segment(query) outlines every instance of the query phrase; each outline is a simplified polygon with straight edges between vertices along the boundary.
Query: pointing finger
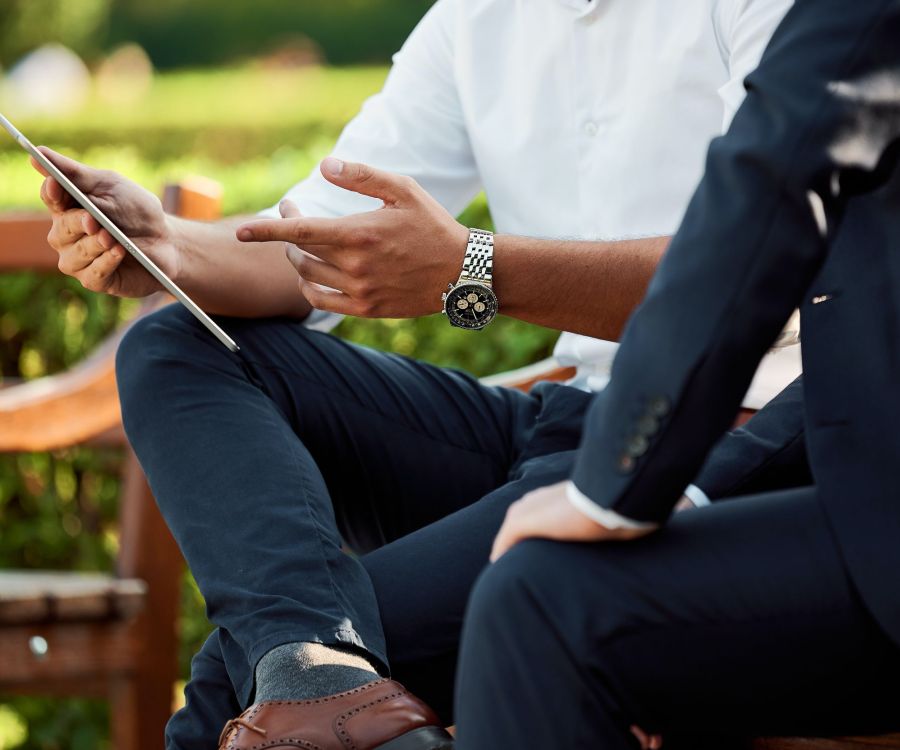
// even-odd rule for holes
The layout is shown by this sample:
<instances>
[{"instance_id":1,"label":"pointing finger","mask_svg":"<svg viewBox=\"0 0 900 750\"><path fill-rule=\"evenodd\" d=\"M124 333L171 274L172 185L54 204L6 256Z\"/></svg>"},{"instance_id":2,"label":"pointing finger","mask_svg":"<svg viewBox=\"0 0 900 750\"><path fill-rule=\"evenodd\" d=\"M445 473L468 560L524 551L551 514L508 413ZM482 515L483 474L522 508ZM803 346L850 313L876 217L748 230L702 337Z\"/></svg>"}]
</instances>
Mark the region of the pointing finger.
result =
<instances>
[{"instance_id":1,"label":"pointing finger","mask_svg":"<svg viewBox=\"0 0 900 750\"><path fill-rule=\"evenodd\" d=\"M349 236L349 230L345 219L332 219L296 217L292 218L253 221L239 227L236 234L238 239L245 242L283 241L298 245L315 244L329 245L345 244Z\"/></svg>"}]
</instances>

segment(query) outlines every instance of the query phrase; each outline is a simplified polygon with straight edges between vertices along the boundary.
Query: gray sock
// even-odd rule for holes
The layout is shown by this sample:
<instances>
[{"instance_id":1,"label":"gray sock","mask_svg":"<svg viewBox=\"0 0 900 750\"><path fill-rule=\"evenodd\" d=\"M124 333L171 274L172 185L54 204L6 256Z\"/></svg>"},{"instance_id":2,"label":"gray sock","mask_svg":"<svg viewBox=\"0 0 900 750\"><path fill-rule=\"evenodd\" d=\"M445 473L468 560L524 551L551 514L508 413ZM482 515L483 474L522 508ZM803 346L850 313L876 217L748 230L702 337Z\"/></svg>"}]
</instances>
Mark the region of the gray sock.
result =
<instances>
[{"instance_id":1,"label":"gray sock","mask_svg":"<svg viewBox=\"0 0 900 750\"><path fill-rule=\"evenodd\" d=\"M256 668L256 702L279 700L307 700L339 693L367 684L380 678L371 662L357 651L347 647L326 645L317 643L294 642L279 646L266 653L259 661Z\"/></svg>"}]
</instances>

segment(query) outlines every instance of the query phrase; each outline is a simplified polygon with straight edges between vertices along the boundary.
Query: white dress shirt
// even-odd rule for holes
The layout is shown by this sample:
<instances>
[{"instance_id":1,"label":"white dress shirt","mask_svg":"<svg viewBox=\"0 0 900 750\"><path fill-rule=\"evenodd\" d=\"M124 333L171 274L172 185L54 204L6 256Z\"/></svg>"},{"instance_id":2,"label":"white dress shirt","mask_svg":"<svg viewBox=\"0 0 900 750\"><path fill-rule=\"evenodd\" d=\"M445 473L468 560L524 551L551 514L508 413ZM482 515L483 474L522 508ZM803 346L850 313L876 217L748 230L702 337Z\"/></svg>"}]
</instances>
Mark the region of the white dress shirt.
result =
<instances>
[{"instance_id":1,"label":"white dress shirt","mask_svg":"<svg viewBox=\"0 0 900 750\"><path fill-rule=\"evenodd\" d=\"M383 90L366 102L358 116L345 128L333 152L336 157L411 176L456 216L480 190L485 189L497 231L537 237L604 240L667 235L675 232L702 172L709 140L723 132L744 97L743 78L756 67L764 47L793 0L437 0L396 56ZM559 362L579 368L574 384L594 391L605 386L617 344L564 332L555 350ZM333 187L315 170L286 194L309 216L339 216L376 209L381 202ZM760 407L800 374L798 345L768 355L754 381L748 405ZM314 311L306 325L327 330L339 317ZM435 290L435 311L439 309L440 288Z\"/></svg>"},{"instance_id":2,"label":"white dress shirt","mask_svg":"<svg viewBox=\"0 0 900 750\"><path fill-rule=\"evenodd\" d=\"M413 177L455 216L482 188L486 191L497 231L530 236L604 240L674 234L702 172L709 140L722 132L744 97L743 79L757 64L768 39L793 0L437 0L399 52L382 92L368 100L340 137L333 155ZM565 332L555 348L560 363L577 366L576 386L596 390L605 386L617 344ZM339 216L377 208L380 202L330 186L316 171L286 193L307 216ZM760 407L800 373L799 346L767 356L748 397L749 406ZM328 329L338 317L314 312L307 325ZM435 290L435 310L439 309L441 290Z\"/></svg>"}]
</instances>

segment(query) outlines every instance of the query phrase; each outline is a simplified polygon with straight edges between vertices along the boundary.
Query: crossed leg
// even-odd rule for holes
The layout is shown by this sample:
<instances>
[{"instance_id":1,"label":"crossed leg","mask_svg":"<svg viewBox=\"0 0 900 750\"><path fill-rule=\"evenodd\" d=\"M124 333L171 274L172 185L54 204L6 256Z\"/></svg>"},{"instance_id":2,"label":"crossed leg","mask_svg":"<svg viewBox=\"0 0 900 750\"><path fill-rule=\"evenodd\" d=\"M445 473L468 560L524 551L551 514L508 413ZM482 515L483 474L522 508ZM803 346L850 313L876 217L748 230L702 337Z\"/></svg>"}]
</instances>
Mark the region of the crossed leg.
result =
<instances>
[{"instance_id":1,"label":"crossed leg","mask_svg":"<svg viewBox=\"0 0 900 750\"><path fill-rule=\"evenodd\" d=\"M551 458L576 448L586 394L560 386L532 396L483 386L471 377L391 355L366 350L284 320L223 321L243 350L233 355L212 339L184 310L173 306L138 323L119 348L118 373L125 425L162 511L199 583L211 619L219 628L195 660L187 708L170 726L170 748L208 747L226 721L252 700L254 665L266 651L282 643L308 641L348 645L366 653L440 708L450 706L449 677L441 696L429 694L434 670L417 668L425 663L451 668L468 590L486 561L490 542L508 504L532 487L562 478L569 471L568 458ZM342 552L343 541L369 555L360 559ZM199 735L185 718L207 715ZM423 530L443 518L441 528ZM422 643L423 627L433 641Z\"/></svg>"}]
</instances>

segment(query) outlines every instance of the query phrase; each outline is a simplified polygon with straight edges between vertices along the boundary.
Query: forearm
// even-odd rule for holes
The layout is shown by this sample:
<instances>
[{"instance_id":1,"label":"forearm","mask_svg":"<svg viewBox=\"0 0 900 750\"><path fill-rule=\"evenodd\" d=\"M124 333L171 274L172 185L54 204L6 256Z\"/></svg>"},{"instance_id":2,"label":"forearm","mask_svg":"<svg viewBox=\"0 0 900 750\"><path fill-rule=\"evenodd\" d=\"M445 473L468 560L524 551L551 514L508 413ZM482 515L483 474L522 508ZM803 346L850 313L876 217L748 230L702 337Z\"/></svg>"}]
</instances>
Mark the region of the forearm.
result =
<instances>
[{"instance_id":1,"label":"forearm","mask_svg":"<svg viewBox=\"0 0 900 750\"><path fill-rule=\"evenodd\" d=\"M628 318L643 298L650 280L670 240L669 236L605 242L539 240L508 235L496 235L494 249L494 284L503 314L550 328L584 334L608 340L618 340Z\"/></svg>"},{"instance_id":2,"label":"forearm","mask_svg":"<svg viewBox=\"0 0 900 750\"><path fill-rule=\"evenodd\" d=\"M312 308L299 290L297 273L286 259L283 242L238 242L234 229L248 217L233 217L216 223L204 223L168 217L178 258L175 281L209 313L239 317L259 317L282 316L305 318Z\"/></svg>"}]
</instances>

